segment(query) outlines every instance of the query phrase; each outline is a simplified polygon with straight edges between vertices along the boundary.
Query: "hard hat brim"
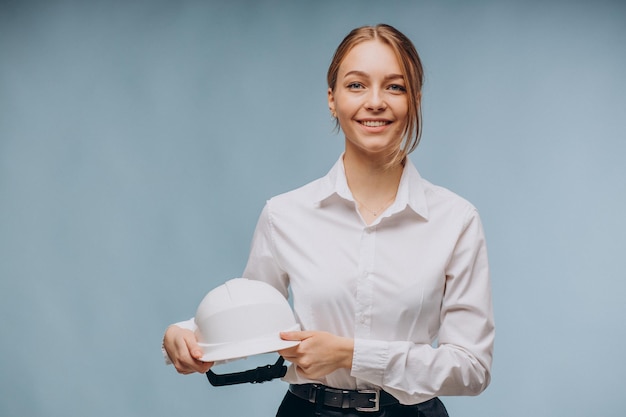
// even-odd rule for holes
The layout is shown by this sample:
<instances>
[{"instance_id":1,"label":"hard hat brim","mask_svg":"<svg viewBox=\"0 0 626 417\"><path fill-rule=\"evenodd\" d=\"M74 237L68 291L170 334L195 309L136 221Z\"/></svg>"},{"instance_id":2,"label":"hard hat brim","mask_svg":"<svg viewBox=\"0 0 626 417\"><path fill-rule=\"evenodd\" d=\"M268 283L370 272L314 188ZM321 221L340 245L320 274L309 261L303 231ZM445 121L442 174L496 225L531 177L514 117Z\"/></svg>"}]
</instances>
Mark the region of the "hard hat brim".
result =
<instances>
[{"instance_id":1,"label":"hard hat brim","mask_svg":"<svg viewBox=\"0 0 626 417\"><path fill-rule=\"evenodd\" d=\"M198 343L204 354L200 360L204 362L214 362L219 361L240 359L255 355L273 352L299 345L300 341L292 341L282 340L278 334L263 338L259 338L236 343L211 344L203 343ZM301 326L297 325L292 328L284 331L299 331Z\"/></svg>"}]
</instances>

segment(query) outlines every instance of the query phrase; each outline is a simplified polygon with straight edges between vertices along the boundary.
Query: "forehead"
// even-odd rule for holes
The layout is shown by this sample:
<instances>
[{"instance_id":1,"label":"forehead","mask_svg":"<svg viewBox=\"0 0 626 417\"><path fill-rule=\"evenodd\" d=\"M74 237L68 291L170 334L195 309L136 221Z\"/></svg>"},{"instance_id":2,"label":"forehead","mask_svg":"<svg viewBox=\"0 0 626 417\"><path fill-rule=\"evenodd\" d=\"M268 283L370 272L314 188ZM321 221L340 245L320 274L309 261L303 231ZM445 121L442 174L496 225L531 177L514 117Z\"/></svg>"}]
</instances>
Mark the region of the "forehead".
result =
<instances>
[{"instance_id":1,"label":"forehead","mask_svg":"<svg viewBox=\"0 0 626 417\"><path fill-rule=\"evenodd\" d=\"M339 69L340 76L352 71L364 72L369 74L378 73L391 74L389 73L402 74L401 67L393 50L389 45L377 40L371 40L362 42L354 46L345 56L341 62Z\"/></svg>"}]
</instances>

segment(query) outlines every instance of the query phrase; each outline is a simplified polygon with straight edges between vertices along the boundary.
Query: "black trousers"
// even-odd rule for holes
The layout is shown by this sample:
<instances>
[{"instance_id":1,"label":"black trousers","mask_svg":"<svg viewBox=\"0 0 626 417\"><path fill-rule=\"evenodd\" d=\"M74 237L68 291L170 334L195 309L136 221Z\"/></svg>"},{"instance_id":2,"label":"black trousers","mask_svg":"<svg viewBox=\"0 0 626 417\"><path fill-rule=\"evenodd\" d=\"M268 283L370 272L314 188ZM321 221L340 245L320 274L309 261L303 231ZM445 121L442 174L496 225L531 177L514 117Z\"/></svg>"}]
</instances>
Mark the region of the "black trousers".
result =
<instances>
[{"instance_id":1,"label":"black trousers","mask_svg":"<svg viewBox=\"0 0 626 417\"><path fill-rule=\"evenodd\" d=\"M353 409L345 409L323 406L321 407L304 399L298 397L288 391L283 400L277 412L276 417L313 417L317 416L322 417L448 417L448 414L443 404L437 397L420 404L414 405L407 405L395 404L381 408L378 412L373 412L357 411Z\"/></svg>"}]
</instances>

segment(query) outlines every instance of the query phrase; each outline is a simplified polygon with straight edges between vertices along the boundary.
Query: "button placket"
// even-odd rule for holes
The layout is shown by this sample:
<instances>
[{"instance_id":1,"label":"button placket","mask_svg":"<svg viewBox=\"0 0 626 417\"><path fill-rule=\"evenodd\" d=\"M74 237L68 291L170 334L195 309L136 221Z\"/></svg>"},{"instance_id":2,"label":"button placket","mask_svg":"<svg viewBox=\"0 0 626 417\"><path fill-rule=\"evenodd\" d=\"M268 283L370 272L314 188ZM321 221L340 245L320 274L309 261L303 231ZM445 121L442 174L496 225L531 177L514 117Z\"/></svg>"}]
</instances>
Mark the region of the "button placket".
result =
<instances>
[{"instance_id":1,"label":"button placket","mask_svg":"<svg viewBox=\"0 0 626 417\"><path fill-rule=\"evenodd\" d=\"M357 283L355 311L355 337L361 337L368 338L371 330L371 315L373 295L372 278L375 254L375 227L370 227L365 227L361 237L359 255L359 275Z\"/></svg>"}]
</instances>

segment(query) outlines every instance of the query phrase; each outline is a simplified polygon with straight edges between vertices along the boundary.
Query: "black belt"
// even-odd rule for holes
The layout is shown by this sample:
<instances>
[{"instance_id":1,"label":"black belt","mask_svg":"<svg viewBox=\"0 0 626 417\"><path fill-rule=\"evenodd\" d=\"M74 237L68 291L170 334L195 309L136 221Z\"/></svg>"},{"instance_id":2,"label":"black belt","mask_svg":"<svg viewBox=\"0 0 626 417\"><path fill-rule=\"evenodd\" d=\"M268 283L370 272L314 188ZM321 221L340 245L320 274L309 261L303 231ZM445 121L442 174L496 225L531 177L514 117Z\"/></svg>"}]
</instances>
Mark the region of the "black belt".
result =
<instances>
[{"instance_id":1,"label":"black belt","mask_svg":"<svg viewBox=\"0 0 626 417\"><path fill-rule=\"evenodd\" d=\"M340 408L352 408L361 411L372 412L377 411L382 407L398 403L398 400L388 393L384 391L374 389L370 390L346 390L333 388L318 384L290 384L289 391L298 397L306 400L312 403L321 403L326 406Z\"/></svg>"}]
</instances>

